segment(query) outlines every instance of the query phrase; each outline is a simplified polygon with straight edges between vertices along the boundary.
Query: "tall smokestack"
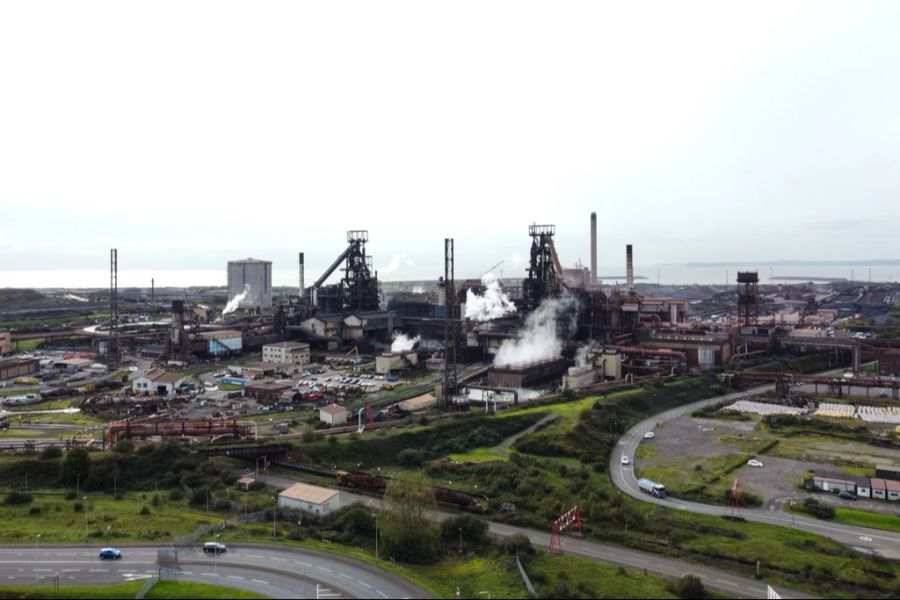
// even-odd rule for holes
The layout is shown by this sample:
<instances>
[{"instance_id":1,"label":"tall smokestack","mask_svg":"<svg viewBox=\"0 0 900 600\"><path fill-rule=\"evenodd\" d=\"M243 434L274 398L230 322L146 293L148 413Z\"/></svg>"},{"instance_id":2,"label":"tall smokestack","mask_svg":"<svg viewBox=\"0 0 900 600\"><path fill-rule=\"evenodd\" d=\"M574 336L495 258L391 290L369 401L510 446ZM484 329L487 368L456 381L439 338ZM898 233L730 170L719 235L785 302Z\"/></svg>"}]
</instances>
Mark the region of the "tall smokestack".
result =
<instances>
[{"instance_id":1,"label":"tall smokestack","mask_svg":"<svg viewBox=\"0 0 900 600\"><path fill-rule=\"evenodd\" d=\"M633 258L632 245L628 244L626 247L626 268L627 288L629 292L634 290Z\"/></svg>"},{"instance_id":2,"label":"tall smokestack","mask_svg":"<svg viewBox=\"0 0 900 600\"><path fill-rule=\"evenodd\" d=\"M304 253L300 251L299 256L299 293L298 295L302 298L304 294Z\"/></svg>"},{"instance_id":3,"label":"tall smokestack","mask_svg":"<svg viewBox=\"0 0 900 600\"><path fill-rule=\"evenodd\" d=\"M597 281L597 233L596 212L591 212L591 246L590 250L591 262L591 286L596 286L598 282Z\"/></svg>"}]
</instances>

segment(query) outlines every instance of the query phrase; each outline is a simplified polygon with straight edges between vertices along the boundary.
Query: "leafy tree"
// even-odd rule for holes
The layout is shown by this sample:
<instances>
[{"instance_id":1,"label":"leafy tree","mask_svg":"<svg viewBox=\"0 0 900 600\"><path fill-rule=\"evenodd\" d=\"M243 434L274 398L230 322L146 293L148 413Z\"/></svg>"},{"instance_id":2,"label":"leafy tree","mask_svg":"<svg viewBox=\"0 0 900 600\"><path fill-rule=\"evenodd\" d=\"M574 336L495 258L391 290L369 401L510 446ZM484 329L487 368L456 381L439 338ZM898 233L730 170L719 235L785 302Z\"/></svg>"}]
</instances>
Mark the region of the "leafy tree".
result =
<instances>
[{"instance_id":1,"label":"leafy tree","mask_svg":"<svg viewBox=\"0 0 900 600\"><path fill-rule=\"evenodd\" d=\"M90 466L90 458L87 449L80 447L69 449L61 463L59 480L62 484L75 485L80 476L81 481L86 481Z\"/></svg>"},{"instance_id":2,"label":"leafy tree","mask_svg":"<svg viewBox=\"0 0 900 600\"><path fill-rule=\"evenodd\" d=\"M674 584L674 592L678 597L688 599L701 599L706 597L706 592L703 584L700 578L694 575L687 574Z\"/></svg>"},{"instance_id":3,"label":"leafy tree","mask_svg":"<svg viewBox=\"0 0 900 600\"><path fill-rule=\"evenodd\" d=\"M434 492L421 473L407 475L404 479L394 478L389 480L385 491L379 529L382 542L387 554L398 560L410 563L426 563L435 560L438 554L438 529L426 516L427 511L435 509L436 503Z\"/></svg>"},{"instance_id":4,"label":"leafy tree","mask_svg":"<svg viewBox=\"0 0 900 600\"><path fill-rule=\"evenodd\" d=\"M459 515L444 520L441 524L440 531L441 539L445 542L458 542L461 532L463 540L466 544L479 545L485 542L488 530L488 523L471 515Z\"/></svg>"}]
</instances>

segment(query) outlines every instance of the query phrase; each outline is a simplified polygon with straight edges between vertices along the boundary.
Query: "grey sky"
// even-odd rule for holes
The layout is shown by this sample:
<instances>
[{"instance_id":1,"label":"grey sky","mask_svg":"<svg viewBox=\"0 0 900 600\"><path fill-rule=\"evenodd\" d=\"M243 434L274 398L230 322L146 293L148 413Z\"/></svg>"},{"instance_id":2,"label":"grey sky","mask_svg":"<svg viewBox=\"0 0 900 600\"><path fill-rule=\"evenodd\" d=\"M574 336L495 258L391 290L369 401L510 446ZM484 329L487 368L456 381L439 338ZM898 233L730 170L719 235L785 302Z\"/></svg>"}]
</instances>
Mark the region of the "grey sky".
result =
<instances>
[{"instance_id":1,"label":"grey sky","mask_svg":"<svg viewBox=\"0 0 900 600\"><path fill-rule=\"evenodd\" d=\"M4 2L0 9L0 269L105 269L109 247L117 246L122 264L135 269L223 269L228 259L252 256L274 260L276 269L293 269L297 251L306 251L309 273L315 275L342 250L345 229L368 228L376 264L386 279L432 277L442 271L442 238L456 238L458 273L475 276L502 259L509 276L516 256L528 255L527 224L556 223L563 262L589 261L587 231L590 211L599 212L601 264L615 271L629 241L643 264L724 260L898 258L900 122L900 2L628 3L364 3Z\"/></svg>"}]
</instances>

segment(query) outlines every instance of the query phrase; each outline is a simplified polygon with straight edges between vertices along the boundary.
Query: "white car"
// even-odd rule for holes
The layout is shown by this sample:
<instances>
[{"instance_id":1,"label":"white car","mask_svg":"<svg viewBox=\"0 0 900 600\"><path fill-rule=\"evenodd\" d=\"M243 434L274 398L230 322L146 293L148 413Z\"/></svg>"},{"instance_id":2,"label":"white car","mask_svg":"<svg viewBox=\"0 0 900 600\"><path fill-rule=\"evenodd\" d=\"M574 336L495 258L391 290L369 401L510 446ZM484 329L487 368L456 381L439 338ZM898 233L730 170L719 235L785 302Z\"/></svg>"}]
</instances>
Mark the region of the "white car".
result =
<instances>
[{"instance_id":1,"label":"white car","mask_svg":"<svg viewBox=\"0 0 900 600\"><path fill-rule=\"evenodd\" d=\"M644 439L650 439L654 438L655 435L654 432L650 431L644 434Z\"/></svg>"},{"instance_id":2,"label":"white car","mask_svg":"<svg viewBox=\"0 0 900 600\"><path fill-rule=\"evenodd\" d=\"M630 461L628 456L623 455L621 461L622 464L624 465L628 465Z\"/></svg>"},{"instance_id":3,"label":"white car","mask_svg":"<svg viewBox=\"0 0 900 600\"><path fill-rule=\"evenodd\" d=\"M751 467L759 468L763 468L763 463L758 460L754 459L750 459L747 464Z\"/></svg>"}]
</instances>

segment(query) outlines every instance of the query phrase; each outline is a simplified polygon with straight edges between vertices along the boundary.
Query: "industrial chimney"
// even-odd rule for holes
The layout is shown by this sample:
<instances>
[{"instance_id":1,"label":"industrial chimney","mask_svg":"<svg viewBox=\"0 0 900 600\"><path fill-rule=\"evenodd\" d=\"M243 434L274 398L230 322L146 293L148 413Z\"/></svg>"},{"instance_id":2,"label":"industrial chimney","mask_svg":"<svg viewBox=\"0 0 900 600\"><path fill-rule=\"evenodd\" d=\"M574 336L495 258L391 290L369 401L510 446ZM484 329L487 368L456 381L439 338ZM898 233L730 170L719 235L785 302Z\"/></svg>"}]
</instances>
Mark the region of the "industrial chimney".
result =
<instances>
[{"instance_id":1,"label":"industrial chimney","mask_svg":"<svg viewBox=\"0 0 900 600\"><path fill-rule=\"evenodd\" d=\"M597 235L596 212L591 212L591 230L590 234L591 238L591 246L590 250L591 264L591 286L596 286L598 282L597 279Z\"/></svg>"},{"instance_id":2,"label":"industrial chimney","mask_svg":"<svg viewBox=\"0 0 900 600\"><path fill-rule=\"evenodd\" d=\"M304 253L300 251L299 256L299 293L298 295L302 298L304 294Z\"/></svg>"},{"instance_id":3,"label":"industrial chimney","mask_svg":"<svg viewBox=\"0 0 900 600\"><path fill-rule=\"evenodd\" d=\"M634 287L633 258L632 245L628 244L626 247L626 268L627 288L629 292L633 291Z\"/></svg>"}]
</instances>

